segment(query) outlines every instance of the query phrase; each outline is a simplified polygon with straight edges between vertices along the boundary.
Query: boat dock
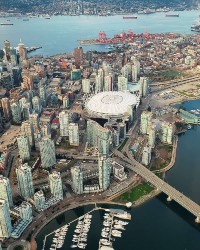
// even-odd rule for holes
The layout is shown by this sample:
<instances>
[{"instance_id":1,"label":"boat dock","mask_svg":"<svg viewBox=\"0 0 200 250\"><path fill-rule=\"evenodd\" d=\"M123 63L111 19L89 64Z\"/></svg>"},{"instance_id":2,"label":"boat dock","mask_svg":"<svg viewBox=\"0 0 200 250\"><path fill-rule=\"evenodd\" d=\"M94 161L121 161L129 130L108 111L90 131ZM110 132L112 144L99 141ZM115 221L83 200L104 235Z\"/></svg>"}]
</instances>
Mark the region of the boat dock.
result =
<instances>
[{"instance_id":1,"label":"boat dock","mask_svg":"<svg viewBox=\"0 0 200 250\"><path fill-rule=\"evenodd\" d=\"M131 220L131 215L123 210L119 209L109 209L98 207L95 203L95 207L91 210L83 215L75 219L63 226L57 229L46 235L43 241L43 246L42 250L46 250L45 248L48 236L55 234L51 247L47 250L55 250L61 248L62 248L67 232L69 228L72 223L78 222L75 230L75 234L73 236L71 248L75 247L84 249L87 244L87 235L89 231L92 217L91 213L98 210L102 210L105 211L104 220L103 224L104 228L102 230L101 237L105 237L99 241L99 249L107 247L112 249L112 240L113 240L112 236L117 237L121 237L121 231L118 230L124 230L123 226L129 223L121 220ZM120 219L116 220L115 218Z\"/></svg>"}]
</instances>

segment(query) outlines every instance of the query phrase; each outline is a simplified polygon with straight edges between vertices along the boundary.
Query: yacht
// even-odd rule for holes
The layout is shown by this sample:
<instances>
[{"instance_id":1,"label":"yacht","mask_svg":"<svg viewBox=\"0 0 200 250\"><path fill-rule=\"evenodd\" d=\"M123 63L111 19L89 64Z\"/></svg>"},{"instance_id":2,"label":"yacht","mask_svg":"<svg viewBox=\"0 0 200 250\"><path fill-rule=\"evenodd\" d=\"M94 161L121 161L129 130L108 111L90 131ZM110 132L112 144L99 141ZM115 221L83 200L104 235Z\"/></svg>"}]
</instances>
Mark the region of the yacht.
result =
<instances>
[{"instance_id":1,"label":"yacht","mask_svg":"<svg viewBox=\"0 0 200 250\"><path fill-rule=\"evenodd\" d=\"M114 227L115 229L124 230L125 230L124 226L120 224L115 224Z\"/></svg>"},{"instance_id":2,"label":"yacht","mask_svg":"<svg viewBox=\"0 0 200 250\"><path fill-rule=\"evenodd\" d=\"M122 234L120 231L116 230L112 230L112 235L116 237L121 237L121 233Z\"/></svg>"},{"instance_id":3,"label":"yacht","mask_svg":"<svg viewBox=\"0 0 200 250\"><path fill-rule=\"evenodd\" d=\"M128 222L120 220L117 220L113 221L117 224L120 224L126 226L124 225L128 225Z\"/></svg>"},{"instance_id":4,"label":"yacht","mask_svg":"<svg viewBox=\"0 0 200 250\"><path fill-rule=\"evenodd\" d=\"M73 244L69 247L73 248L77 248L78 246L74 244Z\"/></svg>"}]
</instances>

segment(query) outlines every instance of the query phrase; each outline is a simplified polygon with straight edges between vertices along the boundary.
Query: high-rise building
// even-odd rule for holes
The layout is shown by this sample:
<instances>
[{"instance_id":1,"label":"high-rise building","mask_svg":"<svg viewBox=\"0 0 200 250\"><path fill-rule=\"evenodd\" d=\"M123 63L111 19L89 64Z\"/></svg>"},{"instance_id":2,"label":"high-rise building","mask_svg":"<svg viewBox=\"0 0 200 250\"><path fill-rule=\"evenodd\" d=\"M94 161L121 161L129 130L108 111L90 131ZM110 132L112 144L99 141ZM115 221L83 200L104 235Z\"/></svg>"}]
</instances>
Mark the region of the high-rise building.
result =
<instances>
[{"instance_id":1,"label":"high-rise building","mask_svg":"<svg viewBox=\"0 0 200 250\"><path fill-rule=\"evenodd\" d=\"M24 121L23 123L22 121L21 129L22 135L27 136L29 138L29 142L31 147L34 146L34 132L32 123L28 121Z\"/></svg>"},{"instance_id":2,"label":"high-rise building","mask_svg":"<svg viewBox=\"0 0 200 250\"><path fill-rule=\"evenodd\" d=\"M34 194L34 200L35 206L38 211L44 210L45 202L45 198L44 194L42 190L40 190Z\"/></svg>"},{"instance_id":3,"label":"high-rise building","mask_svg":"<svg viewBox=\"0 0 200 250\"><path fill-rule=\"evenodd\" d=\"M43 124L40 128L42 136L42 137L46 137L50 139L51 139L51 128L49 123L45 123L47 124Z\"/></svg>"},{"instance_id":4,"label":"high-rise building","mask_svg":"<svg viewBox=\"0 0 200 250\"><path fill-rule=\"evenodd\" d=\"M29 117L29 122L31 122L33 126L33 129L34 133L38 133L40 129L39 128L39 119L38 114L30 114Z\"/></svg>"},{"instance_id":5,"label":"high-rise building","mask_svg":"<svg viewBox=\"0 0 200 250\"><path fill-rule=\"evenodd\" d=\"M63 111L59 113L59 117L60 129L60 136L68 136L69 134L69 112L65 111Z\"/></svg>"},{"instance_id":6,"label":"high-rise building","mask_svg":"<svg viewBox=\"0 0 200 250\"><path fill-rule=\"evenodd\" d=\"M137 82L138 76L138 69L136 65L133 65L132 68L132 80L133 82Z\"/></svg>"},{"instance_id":7,"label":"high-rise building","mask_svg":"<svg viewBox=\"0 0 200 250\"><path fill-rule=\"evenodd\" d=\"M19 103L18 102L16 103L11 104L12 118L13 122L17 123L18 125L21 121L21 112Z\"/></svg>"},{"instance_id":8,"label":"high-rise building","mask_svg":"<svg viewBox=\"0 0 200 250\"><path fill-rule=\"evenodd\" d=\"M21 196L26 199L29 198L33 197L34 193L34 189L33 185L32 176L31 167L27 164L29 163L24 163L26 164L21 165L16 169L16 173L18 182L19 191Z\"/></svg>"},{"instance_id":9,"label":"high-rise building","mask_svg":"<svg viewBox=\"0 0 200 250\"><path fill-rule=\"evenodd\" d=\"M46 86L44 84L40 84L39 89L39 96L41 101L42 107L46 107L47 103L47 95Z\"/></svg>"},{"instance_id":10,"label":"high-rise building","mask_svg":"<svg viewBox=\"0 0 200 250\"><path fill-rule=\"evenodd\" d=\"M59 172L53 171L53 173L49 174L50 189L51 193L53 196L54 197L58 200L62 200L63 198L63 189L61 176Z\"/></svg>"},{"instance_id":11,"label":"high-rise building","mask_svg":"<svg viewBox=\"0 0 200 250\"><path fill-rule=\"evenodd\" d=\"M42 108L40 98L37 96L36 96L32 98L32 103L34 112L38 114L38 116L41 112Z\"/></svg>"},{"instance_id":12,"label":"high-rise building","mask_svg":"<svg viewBox=\"0 0 200 250\"><path fill-rule=\"evenodd\" d=\"M19 104L21 112L23 111L23 106L26 104L27 100L25 97L23 97L19 99Z\"/></svg>"},{"instance_id":13,"label":"high-rise building","mask_svg":"<svg viewBox=\"0 0 200 250\"><path fill-rule=\"evenodd\" d=\"M146 165L146 166L150 163L151 159L151 147L144 147L143 151L142 160L142 164Z\"/></svg>"},{"instance_id":14,"label":"high-rise building","mask_svg":"<svg viewBox=\"0 0 200 250\"><path fill-rule=\"evenodd\" d=\"M119 76L118 79L118 91L126 91L128 86L128 79L127 78L123 76Z\"/></svg>"},{"instance_id":15,"label":"high-rise building","mask_svg":"<svg viewBox=\"0 0 200 250\"><path fill-rule=\"evenodd\" d=\"M9 120L11 116L11 110L10 105L9 98L2 98L1 100L1 104L3 111L4 116L6 120Z\"/></svg>"},{"instance_id":16,"label":"high-rise building","mask_svg":"<svg viewBox=\"0 0 200 250\"><path fill-rule=\"evenodd\" d=\"M89 144L95 147L98 147L99 153L106 155L110 154L109 153L111 138L111 133L109 129L103 127L96 122L92 120L88 120L87 123L87 140Z\"/></svg>"},{"instance_id":17,"label":"high-rise building","mask_svg":"<svg viewBox=\"0 0 200 250\"><path fill-rule=\"evenodd\" d=\"M69 97L67 94L65 97L64 95L63 102L63 108L69 108Z\"/></svg>"},{"instance_id":18,"label":"high-rise building","mask_svg":"<svg viewBox=\"0 0 200 250\"><path fill-rule=\"evenodd\" d=\"M98 159L99 178L99 183L100 189L106 190L109 187L110 183L110 159L108 157L101 155L100 155Z\"/></svg>"},{"instance_id":19,"label":"high-rise building","mask_svg":"<svg viewBox=\"0 0 200 250\"><path fill-rule=\"evenodd\" d=\"M110 74L105 76L104 79L104 91L113 91L113 76L110 72Z\"/></svg>"},{"instance_id":20,"label":"high-rise building","mask_svg":"<svg viewBox=\"0 0 200 250\"><path fill-rule=\"evenodd\" d=\"M21 157L22 161L29 160L30 158L30 156L31 150L28 136L21 136L17 138L18 147L19 151L20 159Z\"/></svg>"},{"instance_id":21,"label":"high-rise building","mask_svg":"<svg viewBox=\"0 0 200 250\"><path fill-rule=\"evenodd\" d=\"M5 238L9 238L11 236L12 228L10 215L9 210L8 204L7 204L6 200L2 199L0 199L0 238L4 239Z\"/></svg>"},{"instance_id":22,"label":"high-rise building","mask_svg":"<svg viewBox=\"0 0 200 250\"><path fill-rule=\"evenodd\" d=\"M80 166L75 166L71 168L72 185L72 188L74 192L78 194L82 194L83 192L83 172Z\"/></svg>"},{"instance_id":23,"label":"high-rise building","mask_svg":"<svg viewBox=\"0 0 200 250\"><path fill-rule=\"evenodd\" d=\"M91 92L90 85L91 84L90 79L83 79L82 82L82 92L85 93L89 94Z\"/></svg>"},{"instance_id":24,"label":"high-rise building","mask_svg":"<svg viewBox=\"0 0 200 250\"><path fill-rule=\"evenodd\" d=\"M48 168L53 166L56 162L55 152L55 148L54 141L48 138L42 138L40 142L39 143L40 151L42 166L44 168Z\"/></svg>"},{"instance_id":25,"label":"high-rise building","mask_svg":"<svg viewBox=\"0 0 200 250\"><path fill-rule=\"evenodd\" d=\"M141 93L142 97L146 97L148 95L149 91L149 82L150 82L149 78L145 77L140 77L140 83Z\"/></svg>"},{"instance_id":26,"label":"high-rise building","mask_svg":"<svg viewBox=\"0 0 200 250\"><path fill-rule=\"evenodd\" d=\"M12 72L13 84L14 87L19 87L22 81L22 75L21 77L22 69L22 68L18 66L16 66L12 68ZM15 53L15 55L11 54L11 61L15 61L15 62L12 63L15 65L16 65L16 59L17 57ZM14 51L16 51L15 49Z\"/></svg>"},{"instance_id":27,"label":"high-rise building","mask_svg":"<svg viewBox=\"0 0 200 250\"><path fill-rule=\"evenodd\" d=\"M10 56L11 58L10 51L10 42L7 40L4 41L4 45L5 59L6 61L10 61Z\"/></svg>"},{"instance_id":28,"label":"high-rise building","mask_svg":"<svg viewBox=\"0 0 200 250\"><path fill-rule=\"evenodd\" d=\"M99 75L98 74L95 78L95 93L98 93L103 91L103 76Z\"/></svg>"},{"instance_id":29,"label":"high-rise building","mask_svg":"<svg viewBox=\"0 0 200 250\"><path fill-rule=\"evenodd\" d=\"M8 207L11 208L13 207L13 202L11 189L9 179L1 175L0 176L0 199L4 199L7 203Z\"/></svg>"},{"instance_id":30,"label":"high-rise building","mask_svg":"<svg viewBox=\"0 0 200 250\"><path fill-rule=\"evenodd\" d=\"M155 125L151 125L149 128L149 132L148 143L151 148L154 148L155 146L156 132L156 126Z\"/></svg>"},{"instance_id":31,"label":"high-rise building","mask_svg":"<svg viewBox=\"0 0 200 250\"><path fill-rule=\"evenodd\" d=\"M128 79L129 78L129 74L130 76L132 71L132 66L129 62L128 64L124 65L121 70L122 76Z\"/></svg>"},{"instance_id":32,"label":"high-rise building","mask_svg":"<svg viewBox=\"0 0 200 250\"><path fill-rule=\"evenodd\" d=\"M140 132L143 134L149 134L149 127L152 123L152 121L153 113L148 111L144 111L143 113L142 111L141 117L141 121Z\"/></svg>"},{"instance_id":33,"label":"high-rise building","mask_svg":"<svg viewBox=\"0 0 200 250\"><path fill-rule=\"evenodd\" d=\"M26 72L22 71L22 80L23 80L21 84L22 88L25 89L29 90L29 91L33 90L33 76L28 72Z\"/></svg>"},{"instance_id":34,"label":"high-rise building","mask_svg":"<svg viewBox=\"0 0 200 250\"><path fill-rule=\"evenodd\" d=\"M32 108L30 103L28 102L24 104L22 112L22 116L24 120L28 120L30 115L32 112Z\"/></svg>"},{"instance_id":35,"label":"high-rise building","mask_svg":"<svg viewBox=\"0 0 200 250\"><path fill-rule=\"evenodd\" d=\"M79 146L79 131L78 124L76 123L70 123L69 126L69 139L70 145L77 146Z\"/></svg>"},{"instance_id":36,"label":"high-rise building","mask_svg":"<svg viewBox=\"0 0 200 250\"><path fill-rule=\"evenodd\" d=\"M33 217L32 212L32 205L29 203L25 201L23 201L21 205L19 207L19 211L20 217L24 220L28 221L32 220Z\"/></svg>"},{"instance_id":37,"label":"high-rise building","mask_svg":"<svg viewBox=\"0 0 200 250\"><path fill-rule=\"evenodd\" d=\"M27 60L28 56L27 58L27 50L25 46L20 39L20 43L18 44L19 54L20 59L21 63L23 60Z\"/></svg>"},{"instance_id":38,"label":"high-rise building","mask_svg":"<svg viewBox=\"0 0 200 250\"><path fill-rule=\"evenodd\" d=\"M74 56L76 65L80 66L80 65L83 60L83 48L81 47L77 47L79 48L75 48L74 51Z\"/></svg>"},{"instance_id":39,"label":"high-rise building","mask_svg":"<svg viewBox=\"0 0 200 250\"><path fill-rule=\"evenodd\" d=\"M161 125L161 140L163 143L172 144L173 134L173 124L167 122L163 122Z\"/></svg>"}]
</instances>

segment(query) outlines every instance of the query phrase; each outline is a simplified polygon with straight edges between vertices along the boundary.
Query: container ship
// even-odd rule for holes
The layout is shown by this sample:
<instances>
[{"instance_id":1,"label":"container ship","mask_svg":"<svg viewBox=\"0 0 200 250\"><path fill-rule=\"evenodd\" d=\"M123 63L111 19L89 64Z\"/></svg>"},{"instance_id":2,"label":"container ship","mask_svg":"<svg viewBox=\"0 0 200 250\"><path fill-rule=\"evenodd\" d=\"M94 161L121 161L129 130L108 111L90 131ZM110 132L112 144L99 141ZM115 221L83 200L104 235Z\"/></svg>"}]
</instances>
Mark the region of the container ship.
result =
<instances>
[{"instance_id":1,"label":"container ship","mask_svg":"<svg viewBox=\"0 0 200 250\"><path fill-rule=\"evenodd\" d=\"M13 25L13 23L1 23L1 25Z\"/></svg>"},{"instance_id":2,"label":"container ship","mask_svg":"<svg viewBox=\"0 0 200 250\"><path fill-rule=\"evenodd\" d=\"M123 19L137 19L137 16L123 16Z\"/></svg>"},{"instance_id":3,"label":"container ship","mask_svg":"<svg viewBox=\"0 0 200 250\"><path fill-rule=\"evenodd\" d=\"M166 14L166 17L179 17L179 14Z\"/></svg>"}]
</instances>

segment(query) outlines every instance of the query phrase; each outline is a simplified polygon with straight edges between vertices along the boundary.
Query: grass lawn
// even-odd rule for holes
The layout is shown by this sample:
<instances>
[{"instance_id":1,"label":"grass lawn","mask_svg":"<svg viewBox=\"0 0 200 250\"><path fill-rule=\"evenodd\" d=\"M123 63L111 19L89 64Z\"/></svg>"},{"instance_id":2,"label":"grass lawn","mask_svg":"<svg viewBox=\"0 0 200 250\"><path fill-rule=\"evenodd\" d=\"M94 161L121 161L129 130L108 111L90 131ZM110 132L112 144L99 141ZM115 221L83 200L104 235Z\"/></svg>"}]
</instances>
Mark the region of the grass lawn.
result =
<instances>
[{"instance_id":1,"label":"grass lawn","mask_svg":"<svg viewBox=\"0 0 200 250\"><path fill-rule=\"evenodd\" d=\"M171 69L173 70L168 70L159 72L159 75L165 79L166 80L171 80L181 76L181 72L177 70Z\"/></svg>"},{"instance_id":2,"label":"grass lawn","mask_svg":"<svg viewBox=\"0 0 200 250\"><path fill-rule=\"evenodd\" d=\"M134 188L126 192L113 200L114 202L118 202L123 203L136 201L137 200L144 195L146 195L150 193L154 188L152 187L147 183L144 183L140 184Z\"/></svg>"}]
</instances>

